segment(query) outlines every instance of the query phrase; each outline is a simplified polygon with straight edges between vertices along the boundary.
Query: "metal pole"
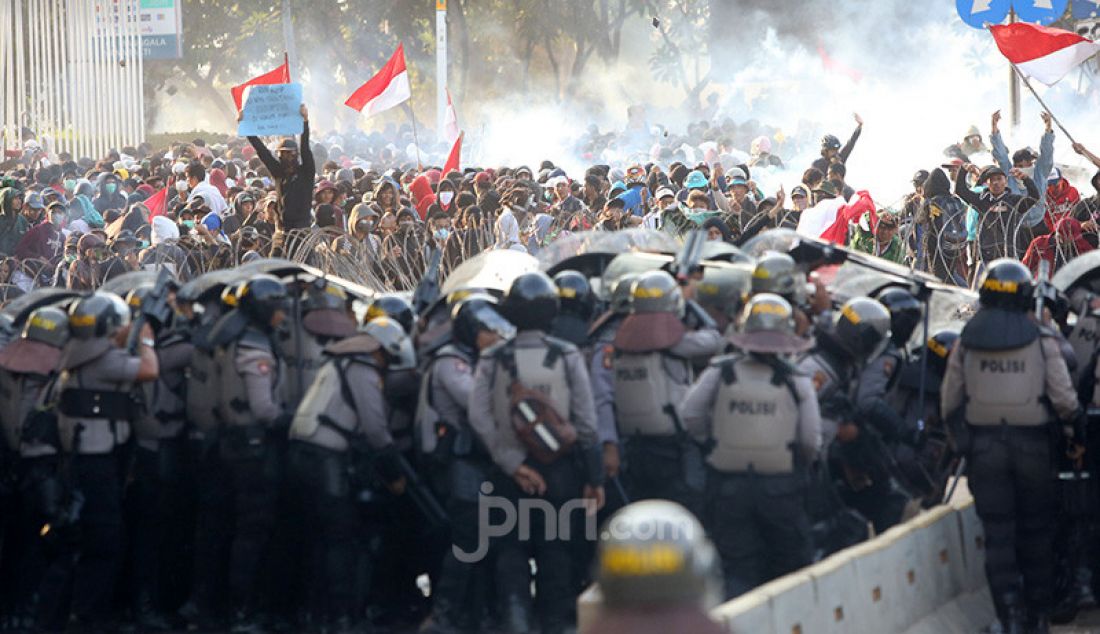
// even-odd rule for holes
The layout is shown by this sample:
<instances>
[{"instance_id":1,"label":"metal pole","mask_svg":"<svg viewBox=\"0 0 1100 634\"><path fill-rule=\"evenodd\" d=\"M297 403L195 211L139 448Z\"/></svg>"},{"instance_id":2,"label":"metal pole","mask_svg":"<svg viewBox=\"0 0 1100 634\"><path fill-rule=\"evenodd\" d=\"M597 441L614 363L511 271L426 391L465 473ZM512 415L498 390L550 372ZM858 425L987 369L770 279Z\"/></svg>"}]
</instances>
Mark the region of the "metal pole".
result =
<instances>
[{"instance_id":1,"label":"metal pole","mask_svg":"<svg viewBox=\"0 0 1100 634\"><path fill-rule=\"evenodd\" d=\"M282 24L284 40L285 53L290 71L291 76L295 77L299 76L298 69L298 60L294 38L292 10L290 4L290 0L282 0Z\"/></svg>"},{"instance_id":2,"label":"metal pole","mask_svg":"<svg viewBox=\"0 0 1100 634\"><path fill-rule=\"evenodd\" d=\"M137 119L137 141L136 145L145 141L145 123L144 90L143 86L144 72L143 62L144 58L144 49L140 29L140 13L137 22L135 25L136 57L137 97L138 110ZM181 13L181 9L178 2L176 2L175 12L178 17Z\"/></svg>"},{"instance_id":3,"label":"metal pole","mask_svg":"<svg viewBox=\"0 0 1100 634\"><path fill-rule=\"evenodd\" d=\"M0 42L0 87L3 91L2 101L0 101L0 127L0 138L0 156L6 155L11 129L12 93L13 89L11 79L13 70L10 52L12 37L5 37ZM11 8L10 3L0 3L0 24L13 24L10 14Z\"/></svg>"},{"instance_id":4,"label":"metal pole","mask_svg":"<svg viewBox=\"0 0 1100 634\"><path fill-rule=\"evenodd\" d=\"M1015 129L1020 125L1021 117L1020 86L1017 74L1010 62L1009 97L1010 100L1009 117L1011 127ZM1017 23L1017 16L1013 7L1009 14L1009 23Z\"/></svg>"},{"instance_id":5,"label":"metal pole","mask_svg":"<svg viewBox=\"0 0 1100 634\"><path fill-rule=\"evenodd\" d=\"M24 38L24 28L23 21L24 15L23 0L15 0L15 48L16 70L16 105L14 113L15 117L15 129L14 136L15 144L18 148L22 149L22 138L23 114L27 101Z\"/></svg>"},{"instance_id":6,"label":"metal pole","mask_svg":"<svg viewBox=\"0 0 1100 634\"><path fill-rule=\"evenodd\" d=\"M447 0L436 0L436 101L437 107L436 118L437 124L436 129L438 141L445 141L445 121L447 101L446 95L447 81L447 28L446 24Z\"/></svg>"}]
</instances>

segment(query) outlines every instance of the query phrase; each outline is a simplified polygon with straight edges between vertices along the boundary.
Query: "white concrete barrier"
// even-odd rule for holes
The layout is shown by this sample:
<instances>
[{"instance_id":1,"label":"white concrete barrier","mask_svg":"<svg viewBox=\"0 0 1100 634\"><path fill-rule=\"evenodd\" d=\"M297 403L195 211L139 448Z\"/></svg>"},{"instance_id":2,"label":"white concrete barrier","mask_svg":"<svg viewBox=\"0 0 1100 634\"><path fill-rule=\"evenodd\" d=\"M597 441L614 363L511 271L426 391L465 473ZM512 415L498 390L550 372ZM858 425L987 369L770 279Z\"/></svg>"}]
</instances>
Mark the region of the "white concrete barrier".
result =
<instances>
[{"instance_id":1,"label":"white concrete barrier","mask_svg":"<svg viewBox=\"0 0 1100 634\"><path fill-rule=\"evenodd\" d=\"M826 634L858 632L920 634L964 634L980 630L995 618L984 575L984 536L969 493L963 484L950 503L931 509L867 542L848 548L814 565L771 582L716 608L711 615L731 632L749 634L772 632L779 634ZM591 603L598 593L587 591L580 601L581 627L600 607Z\"/></svg>"}]
</instances>

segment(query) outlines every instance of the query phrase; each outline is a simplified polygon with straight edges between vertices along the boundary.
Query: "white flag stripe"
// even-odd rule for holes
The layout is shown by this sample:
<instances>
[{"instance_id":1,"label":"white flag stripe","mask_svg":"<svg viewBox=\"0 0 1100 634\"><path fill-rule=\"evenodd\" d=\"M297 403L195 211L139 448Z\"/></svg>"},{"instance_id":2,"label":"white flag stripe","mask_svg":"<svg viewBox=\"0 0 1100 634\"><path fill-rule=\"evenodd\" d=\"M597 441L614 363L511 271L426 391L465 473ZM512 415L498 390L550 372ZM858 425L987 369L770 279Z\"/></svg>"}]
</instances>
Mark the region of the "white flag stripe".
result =
<instances>
[{"instance_id":1,"label":"white flag stripe","mask_svg":"<svg viewBox=\"0 0 1100 634\"><path fill-rule=\"evenodd\" d=\"M402 72L394 76L392 80L380 94L365 105L363 112L369 117L399 105L411 97L411 91L407 72Z\"/></svg>"},{"instance_id":2,"label":"white flag stripe","mask_svg":"<svg viewBox=\"0 0 1100 634\"><path fill-rule=\"evenodd\" d=\"M1021 62L1016 65L1023 74L1047 85L1053 85L1063 78L1071 70L1100 51L1100 45L1093 42L1081 42L1029 61Z\"/></svg>"}]
</instances>

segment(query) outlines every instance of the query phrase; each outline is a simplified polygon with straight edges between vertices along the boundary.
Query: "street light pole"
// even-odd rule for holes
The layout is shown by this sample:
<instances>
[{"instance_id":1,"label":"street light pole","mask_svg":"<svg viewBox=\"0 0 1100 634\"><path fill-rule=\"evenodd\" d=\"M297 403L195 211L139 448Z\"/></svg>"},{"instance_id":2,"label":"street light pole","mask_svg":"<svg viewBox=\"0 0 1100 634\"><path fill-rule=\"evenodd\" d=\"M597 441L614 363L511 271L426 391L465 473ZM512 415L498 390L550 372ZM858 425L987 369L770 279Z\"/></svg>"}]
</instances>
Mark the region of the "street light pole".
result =
<instances>
[{"instance_id":1,"label":"street light pole","mask_svg":"<svg viewBox=\"0 0 1100 634\"><path fill-rule=\"evenodd\" d=\"M436 120L436 131L438 140L443 141L445 137L445 120L447 104L446 90L447 86L447 33L446 22L447 0L436 0L436 101L437 105Z\"/></svg>"}]
</instances>

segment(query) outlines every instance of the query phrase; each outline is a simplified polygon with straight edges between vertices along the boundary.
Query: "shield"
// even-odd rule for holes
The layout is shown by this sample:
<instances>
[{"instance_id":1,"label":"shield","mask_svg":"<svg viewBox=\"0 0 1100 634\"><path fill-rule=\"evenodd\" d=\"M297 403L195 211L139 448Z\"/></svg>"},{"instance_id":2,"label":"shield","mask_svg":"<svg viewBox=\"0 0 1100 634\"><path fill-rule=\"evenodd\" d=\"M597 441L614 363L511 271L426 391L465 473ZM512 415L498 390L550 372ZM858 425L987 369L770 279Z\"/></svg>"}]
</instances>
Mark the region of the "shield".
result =
<instances>
[{"instance_id":1,"label":"shield","mask_svg":"<svg viewBox=\"0 0 1100 634\"><path fill-rule=\"evenodd\" d=\"M78 292L62 288L50 287L43 287L31 291L5 305L2 312L10 318L13 330L22 328L23 323L36 308L62 302L82 295Z\"/></svg>"},{"instance_id":2,"label":"shield","mask_svg":"<svg viewBox=\"0 0 1100 634\"><path fill-rule=\"evenodd\" d=\"M751 262L753 258L740 249L726 242L717 240L709 240L703 243L702 254L702 259L712 261L724 261L733 263L742 262Z\"/></svg>"},{"instance_id":3,"label":"shield","mask_svg":"<svg viewBox=\"0 0 1100 634\"><path fill-rule=\"evenodd\" d=\"M139 270L125 273L108 280L101 286L99 290L116 294L123 297L132 290L144 286L154 286L157 276L157 271Z\"/></svg>"},{"instance_id":4,"label":"shield","mask_svg":"<svg viewBox=\"0 0 1100 634\"><path fill-rule=\"evenodd\" d=\"M216 287L228 285L237 280L239 275L236 269L219 269L202 274L186 283L177 291L177 297L182 301L194 301Z\"/></svg>"},{"instance_id":5,"label":"shield","mask_svg":"<svg viewBox=\"0 0 1100 634\"><path fill-rule=\"evenodd\" d=\"M1100 250L1088 252L1077 257L1064 264L1056 273L1051 280L1052 285L1060 291L1067 294L1079 287L1084 287L1095 293L1100 292Z\"/></svg>"},{"instance_id":6,"label":"shield","mask_svg":"<svg viewBox=\"0 0 1100 634\"><path fill-rule=\"evenodd\" d=\"M769 251L777 251L786 254L794 244L804 237L791 229L783 228L778 228L761 232L741 245L741 250L750 257L758 257Z\"/></svg>"},{"instance_id":7,"label":"shield","mask_svg":"<svg viewBox=\"0 0 1100 634\"><path fill-rule=\"evenodd\" d=\"M593 283L593 291L601 300L606 301L610 299L610 291L616 281L624 275L642 273L663 268L673 261L673 256L661 254L637 252L619 254L613 258L603 271L598 283Z\"/></svg>"},{"instance_id":8,"label":"shield","mask_svg":"<svg viewBox=\"0 0 1100 634\"><path fill-rule=\"evenodd\" d=\"M280 258L264 258L247 263L236 268L242 279L255 275L262 274L269 274L279 277L294 275L307 271L307 267L301 264L288 260Z\"/></svg>"},{"instance_id":9,"label":"shield","mask_svg":"<svg viewBox=\"0 0 1100 634\"><path fill-rule=\"evenodd\" d=\"M447 276L441 288L441 296L447 296L456 291L470 289L494 290L503 293L509 289L513 280L522 274L539 270L539 262L534 256L508 249L485 251L462 263Z\"/></svg>"},{"instance_id":10,"label":"shield","mask_svg":"<svg viewBox=\"0 0 1100 634\"><path fill-rule=\"evenodd\" d=\"M538 253L540 268L552 276L563 270L577 270L589 277L597 277L616 255L629 252L676 253L681 247L676 238L663 231L640 228L634 228L618 231L593 231L576 233L560 237Z\"/></svg>"}]
</instances>

